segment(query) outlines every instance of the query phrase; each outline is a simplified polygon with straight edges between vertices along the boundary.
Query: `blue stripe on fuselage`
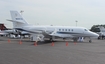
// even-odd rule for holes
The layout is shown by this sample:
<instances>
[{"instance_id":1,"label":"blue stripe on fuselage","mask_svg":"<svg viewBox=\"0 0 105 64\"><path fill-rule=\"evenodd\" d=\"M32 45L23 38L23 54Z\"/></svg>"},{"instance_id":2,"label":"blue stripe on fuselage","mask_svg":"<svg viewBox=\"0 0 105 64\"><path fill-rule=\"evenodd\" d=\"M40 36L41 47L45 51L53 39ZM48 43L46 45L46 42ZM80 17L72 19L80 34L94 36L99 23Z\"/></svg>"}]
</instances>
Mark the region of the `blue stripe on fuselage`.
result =
<instances>
[{"instance_id":1,"label":"blue stripe on fuselage","mask_svg":"<svg viewBox=\"0 0 105 64\"><path fill-rule=\"evenodd\" d=\"M80 34L82 33L78 33L70 32L58 32L56 33L63 34Z\"/></svg>"}]
</instances>

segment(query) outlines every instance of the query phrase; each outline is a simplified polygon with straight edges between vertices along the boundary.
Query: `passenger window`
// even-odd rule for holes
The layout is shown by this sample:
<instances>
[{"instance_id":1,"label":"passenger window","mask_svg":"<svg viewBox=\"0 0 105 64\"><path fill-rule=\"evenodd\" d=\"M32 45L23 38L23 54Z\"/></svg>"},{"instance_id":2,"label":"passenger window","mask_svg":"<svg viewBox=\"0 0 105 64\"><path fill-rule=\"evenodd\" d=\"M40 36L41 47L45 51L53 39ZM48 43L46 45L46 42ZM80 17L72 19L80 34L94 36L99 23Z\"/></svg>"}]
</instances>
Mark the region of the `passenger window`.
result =
<instances>
[{"instance_id":1,"label":"passenger window","mask_svg":"<svg viewBox=\"0 0 105 64\"><path fill-rule=\"evenodd\" d=\"M70 29L67 30L70 31Z\"/></svg>"},{"instance_id":2,"label":"passenger window","mask_svg":"<svg viewBox=\"0 0 105 64\"><path fill-rule=\"evenodd\" d=\"M72 30L73 32L73 29Z\"/></svg>"},{"instance_id":3,"label":"passenger window","mask_svg":"<svg viewBox=\"0 0 105 64\"><path fill-rule=\"evenodd\" d=\"M61 29L58 30L61 31Z\"/></svg>"},{"instance_id":4,"label":"passenger window","mask_svg":"<svg viewBox=\"0 0 105 64\"><path fill-rule=\"evenodd\" d=\"M64 31L64 29L61 30Z\"/></svg>"},{"instance_id":5,"label":"passenger window","mask_svg":"<svg viewBox=\"0 0 105 64\"><path fill-rule=\"evenodd\" d=\"M64 30L67 31L67 29Z\"/></svg>"}]
</instances>

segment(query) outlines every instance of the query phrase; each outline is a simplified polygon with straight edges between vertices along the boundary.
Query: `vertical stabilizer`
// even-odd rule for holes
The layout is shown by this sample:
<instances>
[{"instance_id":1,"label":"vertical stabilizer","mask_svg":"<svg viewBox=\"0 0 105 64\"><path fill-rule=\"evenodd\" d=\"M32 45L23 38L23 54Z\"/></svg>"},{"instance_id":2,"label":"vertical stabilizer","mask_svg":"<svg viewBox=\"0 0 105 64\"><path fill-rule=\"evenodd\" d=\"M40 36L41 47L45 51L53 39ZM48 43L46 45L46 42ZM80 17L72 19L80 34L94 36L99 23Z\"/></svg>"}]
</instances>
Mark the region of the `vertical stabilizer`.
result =
<instances>
[{"instance_id":1,"label":"vertical stabilizer","mask_svg":"<svg viewBox=\"0 0 105 64\"><path fill-rule=\"evenodd\" d=\"M7 30L7 28L3 25L5 24L0 24L0 30Z\"/></svg>"},{"instance_id":2,"label":"vertical stabilizer","mask_svg":"<svg viewBox=\"0 0 105 64\"><path fill-rule=\"evenodd\" d=\"M27 25L29 24L23 19L24 18L20 15L21 14L16 11L10 11L11 16L13 24L13 27L16 28L20 28Z\"/></svg>"}]
</instances>

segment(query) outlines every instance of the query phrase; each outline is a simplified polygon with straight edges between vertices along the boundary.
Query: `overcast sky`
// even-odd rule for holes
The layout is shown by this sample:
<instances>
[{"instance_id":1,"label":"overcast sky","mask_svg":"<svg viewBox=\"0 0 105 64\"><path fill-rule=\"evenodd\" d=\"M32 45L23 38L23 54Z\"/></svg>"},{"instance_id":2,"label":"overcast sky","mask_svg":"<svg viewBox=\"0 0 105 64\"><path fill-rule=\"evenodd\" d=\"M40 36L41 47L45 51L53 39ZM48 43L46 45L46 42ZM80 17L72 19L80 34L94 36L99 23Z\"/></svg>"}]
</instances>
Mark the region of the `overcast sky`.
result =
<instances>
[{"instance_id":1,"label":"overcast sky","mask_svg":"<svg viewBox=\"0 0 105 64\"><path fill-rule=\"evenodd\" d=\"M7 19L11 19L10 12L10 10L15 10L19 12L22 10L24 11L23 14L22 14L25 19L28 23L36 25L36 24L43 25L59 25L63 26L61 25L68 26L76 26L76 22L74 21L78 21L77 24L77 26L80 26L85 27L89 29L92 25L101 24L105 24L105 0L0 0L0 23L4 23L6 26L11 28L13 27L11 22L5 20Z\"/></svg>"}]
</instances>

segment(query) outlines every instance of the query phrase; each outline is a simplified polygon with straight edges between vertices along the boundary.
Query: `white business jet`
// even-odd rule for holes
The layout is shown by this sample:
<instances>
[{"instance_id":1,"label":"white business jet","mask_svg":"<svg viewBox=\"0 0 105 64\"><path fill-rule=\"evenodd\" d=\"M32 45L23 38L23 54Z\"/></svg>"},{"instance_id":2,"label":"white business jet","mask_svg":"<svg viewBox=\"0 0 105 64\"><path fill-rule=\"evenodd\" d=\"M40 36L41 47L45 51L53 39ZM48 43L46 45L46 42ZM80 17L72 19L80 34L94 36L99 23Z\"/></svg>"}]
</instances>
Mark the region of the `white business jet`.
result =
<instances>
[{"instance_id":1,"label":"white business jet","mask_svg":"<svg viewBox=\"0 0 105 64\"><path fill-rule=\"evenodd\" d=\"M11 36L15 35L15 37L19 36L20 34L22 36L29 35L29 33L24 31L20 31L13 29L7 28L4 24L0 23L0 35L3 36L5 35L8 36L6 35Z\"/></svg>"},{"instance_id":2,"label":"white business jet","mask_svg":"<svg viewBox=\"0 0 105 64\"><path fill-rule=\"evenodd\" d=\"M5 32L0 30L0 36L4 36L9 34Z\"/></svg>"},{"instance_id":3,"label":"white business jet","mask_svg":"<svg viewBox=\"0 0 105 64\"><path fill-rule=\"evenodd\" d=\"M90 31L87 29L83 27L78 27L64 26L34 26L27 23L20 14L16 11L10 11L12 19L13 20L9 20L7 21L12 21L13 23L13 27L18 30L24 31L37 34L38 33L40 33L44 35L44 38L49 38L49 40L54 40L52 39L56 37L66 39L66 38L70 38L74 40L75 41L77 41L78 37L86 37L90 38L89 41L90 43L91 41L91 37L98 37L99 35L95 33Z\"/></svg>"}]
</instances>

